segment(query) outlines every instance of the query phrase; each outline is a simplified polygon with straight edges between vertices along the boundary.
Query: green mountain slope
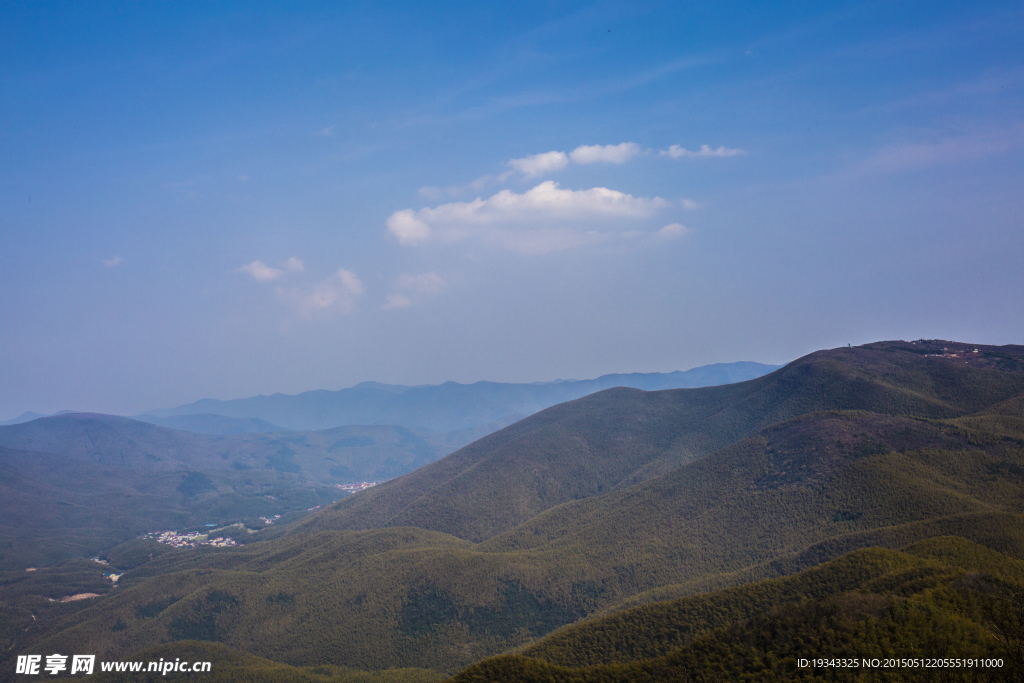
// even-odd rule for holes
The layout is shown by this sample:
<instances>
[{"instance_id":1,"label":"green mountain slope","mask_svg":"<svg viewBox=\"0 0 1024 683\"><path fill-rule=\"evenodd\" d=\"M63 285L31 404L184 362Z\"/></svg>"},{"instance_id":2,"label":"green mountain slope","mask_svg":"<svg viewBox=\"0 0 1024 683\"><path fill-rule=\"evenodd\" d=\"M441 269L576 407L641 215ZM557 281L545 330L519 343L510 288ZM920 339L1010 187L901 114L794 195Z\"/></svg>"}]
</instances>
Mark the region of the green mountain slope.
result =
<instances>
[{"instance_id":1,"label":"green mountain slope","mask_svg":"<svg viewBox=\"0 0 1024 683\"><path fill-rule=\"evenodd\" d=\"M29 567L48 566L73 557L94 556L139 535L159 530L178 529L243 520L256 530L264 526L259 516L286 515L290 512L330 503L343 494L334 486L300 481L297 475L266 470L234 471L145 471L104 466L53 454L0 448L0 570L24 570ZM236 527L234 535L240 540L250 539L244 527Z\"/></svg>"},{"instance_id":2,"label":"green mountain slope","mask_svg":"<svg viewBox=\"0 0 1024 683\"><path fill-rule=\"evenodd\" d=\"M565 502L596 496L656 477L771 425L806 413L823 410L866 410L896 416L950 418L973 413L1024 392L1024 374L994 369L1024 355L1020 347L978 347L941 342L959 354L931 358L924 351L943 353L936 345L889 342L853 349L840 349L810 354L767 376L737 384L710 388L648 392L617 388L550 408L489 436L429 466L356 497L342 501L308 523L312 529L359 529L390 526L417 526L479 542L513 528L544 511Z\"/></svg>"},{"instance_id":3,"label":"green mountain slope","mask_svg":"<svg viewBox=\"0 0 1024 683\"><path fill-rule=\"evenodd\" d=\"M873 549L861 550L790 577L634 609L559 631L517 654L485 660L450 680L457 683L472 681L588 683L597 682L740 680L771 681L808 680L923 680L1018 680L1022 658L1020 595L1024 588L1024 545L1014 544L1015 558L957 537L941 537L913 545L902 552ZM922 660L959 659L962 666L928 667ZM841 666L800 665L820 658L848 660ZM964 660L992 660L987 667L976 661L965 671ZM886 659L903 659L902 665L885 664Z\"/></svg>"},{"instance_id":4,"label":"green mountain slope","mask_svg":"<svg viewBox=\"0 0 1024 683\"><path fill-rule=\"evenodd\" d=\"M1012 556L1024 529L1024 432L1018 431L1024 375L991 367L1014 356L1005 350L931 357L896 344L816 354L772 377L734 387L646 395L615 391L570 405L572 419L594 447L589 459L636 462L627 443L711 443L729 433L743 435L706 455L644 482L553 506L481 542L416 527L314 531L316 524L300 525L283 537L237 549L202 549L148 557L144 541L110 552L111 563L128 569L119 588L78 609L54 608L17 582L0 585L0 601L31 609L37 618L0 659L25 652L72 650L118 659L166 641L205 640L294 666L343 665L365 669L412 667L453 673L481 658L528 644L567 624L666 597L683 596L789 575L865 547L899 548L937 536L956 535ZM524 422L553 435L566 415L557 409L521 422L447 458L456 461L483 445L528 435ZM467 500L480 508L494 490L486 477L480 491L458 491L447 500L457 521ZM648 434L635 417L653 401L672 409ZM578 406L597 399L606 402L603 433L601 415L588 417ZM334 510L316 516L323 526L338 518ZM380 500L373 488L349 499ZM775 419L823 403L828 408ZM540 461L524 449L518 463ZM548 460L562 457L553 444ZM747 433L748 425L774 420Z\"/></svg>"}]
</instances>

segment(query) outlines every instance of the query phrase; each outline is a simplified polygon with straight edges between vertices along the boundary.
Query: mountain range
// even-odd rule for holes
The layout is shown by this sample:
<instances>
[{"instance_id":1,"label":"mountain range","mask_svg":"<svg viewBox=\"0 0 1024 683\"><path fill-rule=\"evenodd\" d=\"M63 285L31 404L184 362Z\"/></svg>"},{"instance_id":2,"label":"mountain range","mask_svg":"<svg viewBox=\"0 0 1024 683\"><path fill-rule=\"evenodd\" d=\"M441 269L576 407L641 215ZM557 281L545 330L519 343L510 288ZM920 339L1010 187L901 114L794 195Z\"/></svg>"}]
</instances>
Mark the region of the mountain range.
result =
<instances>
[{"instance_id":1,"label":"mountain range","mask_svg":"<svg viewBox=\"0 0 1024 683\"><path fill-rule=\"evenodd\" d=\"M779 367L751 362L736 362L667 373L608 374L592 380L560 380L527 384L484 382L465 384L449 382L439 385L407 386L365 382L340 391L317 390L293 395L277 394L230 400L205 399L179 407L146 411L138 419L195 431L198 421L171 423L167 419L201 415L253 419L295 430L318 430L345 425L396 425L411 429L438 433L471 428L508 419L512 416L524 417L556 404L614 387L630 387L645 390L700 387L740 382L764 375Z\"/></svg>"},{"instance_id":2,"label":"mountain range","mask_svg":"<svg viewBox=\"0 0 1024 683\"><path fill-rule=\"evenodd\" d=\"M69 562L32 572L0 572L0 620L10 623L0 669L27 652L94 652L104 659L207 655L222 667L214 680L431 681L454 674L458 680L561 681L854 679L842 672L798 668L797 657L820 656L997 658L1013 664L1022 641L1012 639L1016 601L1024 592L1024 347L918 340L818 351L762 377L726 386L654 391L614 388L547 408L406 474L260 532L240 548L178 550L139 538L104 551L102 558L123 573L116 590L103 585L100 566ZM100 597L66 604L46 601L86 587ZM886 671L887 680L918 680L916 671Z\"/></svg>"}]
</instances>

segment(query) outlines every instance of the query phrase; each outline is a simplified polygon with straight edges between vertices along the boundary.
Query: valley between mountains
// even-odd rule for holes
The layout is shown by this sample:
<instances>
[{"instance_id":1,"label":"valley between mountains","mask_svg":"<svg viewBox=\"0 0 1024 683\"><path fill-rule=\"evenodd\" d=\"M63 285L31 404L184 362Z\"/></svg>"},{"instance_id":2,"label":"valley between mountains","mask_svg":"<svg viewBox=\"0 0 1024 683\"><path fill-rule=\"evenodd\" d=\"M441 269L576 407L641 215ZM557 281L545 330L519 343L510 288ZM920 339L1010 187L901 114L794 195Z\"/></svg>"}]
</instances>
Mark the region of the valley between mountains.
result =
<instances>
[{"instance_id":1,"label":"valley between mountains","mask_svg":"<svg viewBox=\"0 0 1024 683\"><path fill-rule=\"evenodd\" d=\"M2 482L17 511L43 499L50 522L15 517L4 529L0 672L12 672L17 654L94 652L100 660L187 657L215 662L203 681L482 681L923 680L921 670L838 670L799 666L800 659L922 657L1003 662L1000 666L937 671L935 680L1021 680L1024 661L1024 348L922 340L818 351L756 379L718 386L653 391L616 387L552 406L471 440L441 458L427 434L383 426L322 436L294 432L196 436L134 421L63 415L5 428ZM283 517L234 547L178 549L140 538L133 523L199 523L228 503L264 514L253 501L293 500L319 509ZM334 480L322 457L338 441L338 467L384 479L354 450L359 438L406 447L405 474L338 501L330 495ZM75 519L98 556L123 573L114 589L96 562L47 556L39 539L51 535L73 558L75 541L61 532ZM182 491L181 463L207 478ZM31 551L41 558L37 572L13 565ZM48 600L75 593L97 592L97 598L64 603ZM124 475L119 482L104 474L119 457ZM51 484L43 474L60 470L62 479ZM265 468L275 456L286 466ZM126 680L102 673L96 680Z\"/></svg>"}]
</instances>

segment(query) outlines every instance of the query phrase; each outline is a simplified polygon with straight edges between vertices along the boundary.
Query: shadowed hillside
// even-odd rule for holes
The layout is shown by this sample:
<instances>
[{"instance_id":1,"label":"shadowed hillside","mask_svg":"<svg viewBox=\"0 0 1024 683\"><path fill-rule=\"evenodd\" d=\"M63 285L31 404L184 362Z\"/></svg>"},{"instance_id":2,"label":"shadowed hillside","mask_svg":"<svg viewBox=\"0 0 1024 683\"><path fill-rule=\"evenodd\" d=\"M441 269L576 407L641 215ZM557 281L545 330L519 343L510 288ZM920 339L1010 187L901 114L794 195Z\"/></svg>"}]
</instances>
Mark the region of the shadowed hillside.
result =
<instances>
[{"instance_id":1,"label":"shadowed hillside","mask_svg":"<svg viewBox=\"0 0 1024 683\"><path fill-rule=\"evenodd\" d=\"M729 680L871 680L884 672L885 680L907 680L998 681L1019 680L1021 656L1020 612L1013 599L1024 589L1024 544L1011 542L1015 558L954 536L926 540L899 552L876 549L860 550L794 576L643 607L561 630L519 653L485 660L450 680L454 681L584 683ZM891 658L992 660L992 665L927 667L922 660L905 667L881 664ZM847 666L800 666L798 662L822 657L856 662ZM881 660L874 671L860 670L865 661Z\"/></svg>"},{"instance_id":2,"label":"shadowed hillside","mask_svg":"<svg viewBox=\"0 0 1024 683\"><path fill-rule=\"evenodd\" d=\"M859 348L824 351L807 356L769 375L743 383L711 388L649 392L617 388L550 408L491 435L425 468L333 506L309 522L311 529L417 526L479 541L512 528L556 505L617 490L656 477L778 422L819 410L865 410L897 416L949 418L971 413L1024 392L1024 375L1020 374L1020 347L982 347L966 356L928 356L913 343L889 342ZM977 347L941 342L942 346L973 350ZM933 344L922 350L943 353Z\"/></svg>"}]
</instances>

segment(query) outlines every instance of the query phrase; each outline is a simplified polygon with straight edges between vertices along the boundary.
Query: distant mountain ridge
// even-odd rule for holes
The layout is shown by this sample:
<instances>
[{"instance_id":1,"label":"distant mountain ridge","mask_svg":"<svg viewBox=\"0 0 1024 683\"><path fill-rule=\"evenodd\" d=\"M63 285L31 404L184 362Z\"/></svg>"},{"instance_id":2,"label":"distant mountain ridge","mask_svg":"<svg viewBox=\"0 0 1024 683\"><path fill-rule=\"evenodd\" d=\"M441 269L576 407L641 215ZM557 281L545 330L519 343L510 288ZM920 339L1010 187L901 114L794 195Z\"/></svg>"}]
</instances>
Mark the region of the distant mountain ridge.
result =
<instances>
[{"instance_id":1,"label":"distant mountain ridge","mask_svg":"<svg viewBox=\"0 0 1024 683\"><path fill-rule=\"evenodd\" d=\"M397 425L421 431L444 432L471 428L501 420L510 415L527 416L554 405L614 387L626 387L648 391L723 385L755 379L775 370L780 366L745 361L712 365L668 373L609 374L590 380L560 380L527 384L516 384L480 381L469 385L450 382L438 385L405 386L366 382L339 391L315 390L294 395L276 394L229 400L205 399L173 408L147 411L136 419L153 421L192 415L220 416L258 420L290 430L320 430L346 425Z\"/></svg>"},{"instance_id":2,"label":"distant mountain ridge","mask_svg":"<svg viewBox=\"0 0 1024 683\"><path fill-rule=\"evenodd\" d=\"M163 418L146 414L135 416L137 420L164 427L203 434L226 435L291 431L257 418L238 418L212 414L201 414L179 415Z\"/></svg>"},{"instance_id":3,"label":"distant mountain ridge","mask_svg":"<svg viewBox=\"0 0 1024 683\"><path fill-rule=\"evenodd\" d=\"M8 426L20 424L38 419L43 417L47 417L50 415L28 411L16 417L5 421L0 421L0 426ZM70 411L64 410L52 415L58 415L67 414L74 411Z\"/></svg>"}]
</instances>

